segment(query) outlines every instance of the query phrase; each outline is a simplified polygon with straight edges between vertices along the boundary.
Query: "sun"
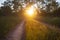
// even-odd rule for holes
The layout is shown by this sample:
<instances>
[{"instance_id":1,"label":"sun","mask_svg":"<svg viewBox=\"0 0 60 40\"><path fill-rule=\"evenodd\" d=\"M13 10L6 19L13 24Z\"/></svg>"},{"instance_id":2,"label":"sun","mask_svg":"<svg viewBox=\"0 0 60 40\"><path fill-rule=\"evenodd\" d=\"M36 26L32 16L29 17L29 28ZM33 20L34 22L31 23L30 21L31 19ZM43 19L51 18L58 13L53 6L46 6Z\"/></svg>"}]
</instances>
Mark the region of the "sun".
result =
<instances>
[{"instance_id":1,"label":"sun","mask_svg":"<svg viewBox=\"0 0 60 40\"><path fill-rule=\"evenodd\" d=\"M36 11L37 12L35 7L33 6L29 7L27 7L25 12L26 16L30 17L34 17L36 15Z\"/></svg>"},{"instance_id":2,"label":"sun","mask_svg":"<svg viewBox=\"0 0 60 40\"><path fill-rule=\"evenodd\" d=\"M37 10L35 6L36 5L30 5L32 6L27 6L24 11L24 16L27 18L32 19L30 18L35 18L37 14Z\"/></svg>"},{"instance_id":3,"label":"sun","mask_svg":"<svg viewBox=\"0 0 60 40\"><path fill-rule=\"evenodd\" d=\"M29 16L33 16L34 14L34 12L35 10L33 6L31 7L26 10L26 14Z\"/></svg>"}]
</instances>

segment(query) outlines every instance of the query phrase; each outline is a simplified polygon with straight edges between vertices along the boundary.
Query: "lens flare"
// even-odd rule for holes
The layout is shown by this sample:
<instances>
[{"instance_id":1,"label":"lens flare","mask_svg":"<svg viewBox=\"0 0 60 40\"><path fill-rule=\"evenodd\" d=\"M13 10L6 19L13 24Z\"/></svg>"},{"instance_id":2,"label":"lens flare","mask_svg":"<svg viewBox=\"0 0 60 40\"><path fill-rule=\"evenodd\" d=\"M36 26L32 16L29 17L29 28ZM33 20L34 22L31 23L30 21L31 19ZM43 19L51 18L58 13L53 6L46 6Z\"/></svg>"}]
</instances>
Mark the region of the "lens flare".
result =
<instances>
[{"instance_id":1,"label":"lens flare","mask_svg":"<svg viewBox=\"0 0 60 40\"><path fill-rule=\"evenodd\" d=\"M23 14L24 12L24 17L27 17L25 18L30 19L35 18L38 12L37 9L37 5L33 4L34 5L29 6L31 5L25 7L24 11Z\"/></svg>"},{"instance_id":2,"label":"lens flare","mask_svg":"<svg viewBox=\"0 0 60 40\"><path fill-rule=\"evenodd\" d=\"M32 6L26 10L26 14L29 16L33 16L35 11L34 7Z\"/></svg>"}]
</instances>

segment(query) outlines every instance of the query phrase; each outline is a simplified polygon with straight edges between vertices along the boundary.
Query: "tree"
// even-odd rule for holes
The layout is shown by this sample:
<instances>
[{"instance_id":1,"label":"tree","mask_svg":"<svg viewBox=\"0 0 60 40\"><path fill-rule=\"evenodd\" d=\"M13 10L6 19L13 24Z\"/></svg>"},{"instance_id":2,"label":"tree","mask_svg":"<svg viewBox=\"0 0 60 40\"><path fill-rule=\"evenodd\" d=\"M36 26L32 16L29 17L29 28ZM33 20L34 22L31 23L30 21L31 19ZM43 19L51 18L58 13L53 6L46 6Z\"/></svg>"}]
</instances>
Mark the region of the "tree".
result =
<instances>
[{"instance_id":1,"label":"tree","mask_svg":"<svg viewBox=\"0 0 60 40\"><path fill-rule=\"evenodd\" d=\"M40 10L45 10L47 12L52 12L52 11L57 9L59 5L57 1L56 3L56 0L35 0L37 5ZM8 0L6 1L5 1L4 5L8 5L13 8L14 11L17 12L21 9L22 9L24 4L27 4L27 2L30 3L28 2L33 1L34 4L34 1L32 0L14 0L10 1L12 0Z\"/></svg>"},{"instance_id":2,"label":"tree","mask_svg":"<svg viewBox=\"0 0 60 40\"><path fill-rule=\"evenodd\" d=\"M59 4L57 4L59 3L55 1L57 0L46 0L47 4L46 2L46 10L47 12L51 12L57 9L58 9Z\"/></svg>"},{"instance_id":3,"label":"tree","mask_svg":"<svg viewBox=\"0 0 60 40\"><path fill-rule=\"evenodd\" d=\"M20 1L22 0L7 0L2 4L5 6L9 6L12 10L16 12L21 8L22 8L22 3Z\"/></svg>"},{"instance_id":4,"label":"tree","mask_svg":"<svg viewBox=\"0 0 60 40\"><path fill-rule=\"evenodd\" d=\"M2 6L0 10L0 15L3 16L8 16L12 14L12 11L10 7L8 6Z\"/></svg>"}]
</instances>

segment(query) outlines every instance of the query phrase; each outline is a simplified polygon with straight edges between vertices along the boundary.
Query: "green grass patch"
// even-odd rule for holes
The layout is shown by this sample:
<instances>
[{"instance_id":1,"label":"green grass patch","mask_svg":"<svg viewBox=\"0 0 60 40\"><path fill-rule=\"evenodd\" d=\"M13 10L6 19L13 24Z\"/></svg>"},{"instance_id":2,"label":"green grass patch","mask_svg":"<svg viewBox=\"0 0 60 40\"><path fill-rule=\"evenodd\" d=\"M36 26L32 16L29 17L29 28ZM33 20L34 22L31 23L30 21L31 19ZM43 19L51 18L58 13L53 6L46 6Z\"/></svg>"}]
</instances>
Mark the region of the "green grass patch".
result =
<instances>
[{"instance_id":1,"label":"green grass patch","mask_svg":"<svg viewBox=\"0 0 60 40\"><path fill-rule=\"evenodd\" d=\"M48 17L43 17L42 20L43 21L49 24L54 25L59 27L60 25L60 17L50 17L52 18Z\"/></svg>"},{"instance_id":2,"label":"green grass patch","mask_svg":"<svg viewBox=\"0 0 60 40\"><path fill-rule=\"evenodd\" d=\"M19 17L13 16L3 16L1 17L0 18L0 39L1 39L5 38L9 31L13 29L15 27L16 27L17 24L20 23L21 19L17 18Z\"/></svg>"}]
</instances>

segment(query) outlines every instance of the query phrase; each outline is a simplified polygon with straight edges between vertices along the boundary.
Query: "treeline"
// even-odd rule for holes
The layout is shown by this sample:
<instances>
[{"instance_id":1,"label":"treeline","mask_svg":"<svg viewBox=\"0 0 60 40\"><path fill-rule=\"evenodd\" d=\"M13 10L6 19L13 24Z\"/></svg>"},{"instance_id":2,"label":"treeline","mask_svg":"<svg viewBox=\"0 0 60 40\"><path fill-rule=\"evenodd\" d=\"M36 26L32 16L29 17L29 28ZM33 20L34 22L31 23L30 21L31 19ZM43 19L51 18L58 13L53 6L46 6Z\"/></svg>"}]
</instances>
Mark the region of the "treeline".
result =
<instances>
[{"instance_id":1,"label":"treeline","mask_svg":"<svg viewBox=\"0 0 60 40\"><path fill-rule=\"evenodd\" d=\"M60 6L59 8L51 12L47 12L43 10L43 12L42 10L40 15L44 17L60 17Z\"/></svg>"},{"instance_id":2,"label":"treeline","mask_svg":"<svg viewBox=\"0 0 60 40\"><path fill-rule=\"evenodd\" d=\"M2 6L0 9L0 16L7 16L12 14L12 11L10 7L8 6Z\"/></svg>"},{"instance_id":3,"label":"treeline","mask_svg":"<svg viewBox=\"0 0 60 40\"><path fill-rule=\"evenodd\" d=\"M25 6L29 3L30 4L31 3L36 4L40 12L41 11L44 17L44 15L50 16L48 15L52 16L50 15L56 15L56 12L58 12L54 10L59 10L59 2L58 4L57 0L36 0L34 1L30 0L32 1L28 0L23 0L25 1L21 0L7 0L3 3L1 4L4 6L0 7L0 16L5 15L3 16L10 15L14 15L14 14L18 15L16 14L20 12L21 14L21 9L22 11L24 4ZM43 11L42 12L42 10L43 10ZM55 12L55 13L54 14L54 12Z\"/></svg>"}]
</instances>

